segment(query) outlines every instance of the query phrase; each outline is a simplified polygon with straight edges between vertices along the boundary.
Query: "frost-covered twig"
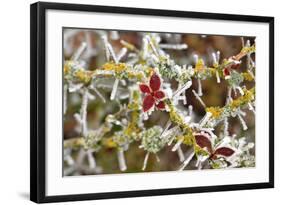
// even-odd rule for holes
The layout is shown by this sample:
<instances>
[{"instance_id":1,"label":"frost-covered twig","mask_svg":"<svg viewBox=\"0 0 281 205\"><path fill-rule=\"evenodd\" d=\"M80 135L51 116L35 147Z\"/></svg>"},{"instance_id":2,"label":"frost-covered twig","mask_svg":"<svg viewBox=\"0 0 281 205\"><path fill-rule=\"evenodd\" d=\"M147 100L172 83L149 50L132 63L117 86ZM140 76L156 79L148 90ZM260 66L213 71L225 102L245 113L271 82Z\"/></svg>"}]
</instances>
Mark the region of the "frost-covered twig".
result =
<instances>
[{"instance_id":1,"label":"frost-covered twig","mask_svg":"<svg viewBox=\"0 0 281 205\"><path fill-rule=\"evenodd\" d=\"M193 93L196 98L205 109L206 107L206 106L202 99L201 98L196 92L195 90L192 90Z\"/></svg>"},{"instance_id":2,"label":"frost-covered twig","mask_svg":"<svg viewBox=\"0 0 281 205\"><path fill-rule=\"evenodd\" d=\"M86 137L88 132L87 123L87 114L88 98L88 89L86 88L84 88L82 96L82 100L80 112L81 124L81 130L82 136Z\"/></svg>"},{"instance_id":3,"label":"frost-covered twig","mask_svg":"<svg viewBox=\"0 0 281 205\"><path fill-rule=\"evenodd\" d=\"M127 168L125 160L124 152L123 149L119 149L117 152L117 157L118 155L117 159L118 157L119 168L121 171L125 171Z\"/></svg>"}]
</instances>

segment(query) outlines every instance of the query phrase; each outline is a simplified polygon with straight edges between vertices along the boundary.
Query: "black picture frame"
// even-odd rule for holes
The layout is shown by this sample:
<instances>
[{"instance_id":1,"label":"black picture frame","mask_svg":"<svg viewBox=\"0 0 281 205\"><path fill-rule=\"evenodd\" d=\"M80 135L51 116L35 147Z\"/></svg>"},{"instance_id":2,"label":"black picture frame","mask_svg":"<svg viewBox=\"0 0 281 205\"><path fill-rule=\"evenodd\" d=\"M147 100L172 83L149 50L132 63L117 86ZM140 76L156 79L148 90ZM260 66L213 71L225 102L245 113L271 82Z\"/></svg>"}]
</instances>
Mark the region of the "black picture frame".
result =
<instances>
[{"instance_id":1,"label":"black picture frame","mask_svg":"<svg viewBox=\"0 0 281 205\"><path fill-rule=\"evenodd\" d=\"M160 195L181 194L203 192L211 192L252 189L274 188L274 18L261 16L237 15L210 13L164 10L137 8L116 7L75 4L55 3L39 2L31 5L30 10L30 62L31 66L30 71L30 126L30 199L35 202L39 203L84 200L90 200L116 198ZM47 9L58 10L93 12L130 14L174 17L203 19L226 20L254 22L260 22L269 24L269 104L269 151L269 181L261 183L254 183L234 185L208 186L187 188L178 188L151 190L129 191L119 192L97 193L66 195L46 196L46 171L45 158L46 134L45 121L46 111L46 95L45 91L46 87L45 49L46 29L46 13Z\"/></svg>"}]
</instances>

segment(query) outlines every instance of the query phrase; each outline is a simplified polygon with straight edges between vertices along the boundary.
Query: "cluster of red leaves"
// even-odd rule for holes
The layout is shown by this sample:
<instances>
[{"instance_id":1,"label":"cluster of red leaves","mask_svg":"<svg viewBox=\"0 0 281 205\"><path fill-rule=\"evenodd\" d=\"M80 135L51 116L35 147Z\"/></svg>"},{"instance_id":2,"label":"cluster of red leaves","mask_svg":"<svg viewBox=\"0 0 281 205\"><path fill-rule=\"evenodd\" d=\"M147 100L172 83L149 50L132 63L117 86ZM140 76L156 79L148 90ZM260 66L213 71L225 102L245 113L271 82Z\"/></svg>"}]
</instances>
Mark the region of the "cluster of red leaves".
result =
<instances>
[{"instance_id":1,"label":"cluster of red leaves","mask_svg":"<svg viewBox=\"0 0 281 205\"><path fill-rule=\"evenodd\" d=\"M155 73L153 73L153 74L150 78L149 85L143 84L141 84L139 85L141 92L145 94L145 96L143 100L143 111L146 112L155 106L160 110L164 110L165 108L165 104L163 100L163 99L165 96L164 92L160 90L161 84L161 80L159 76Z\"/></svg>"},{"instance_id":2,"label":"cluster of red leaves","mask_svg":"<svg viewBox=\"0 0 281 205\"><path fill-rule=\"evenodd\" d=\"M216 158L220 155L221 156L228 157L234 154L234 150L231 149L227 147L221 147L214 150L211 142L207 137L202 134L196 134L195 136L196 144L202 148L206 148L207 150L210 154L210 159L218 159Z\"/></svg>"}]
</instances>

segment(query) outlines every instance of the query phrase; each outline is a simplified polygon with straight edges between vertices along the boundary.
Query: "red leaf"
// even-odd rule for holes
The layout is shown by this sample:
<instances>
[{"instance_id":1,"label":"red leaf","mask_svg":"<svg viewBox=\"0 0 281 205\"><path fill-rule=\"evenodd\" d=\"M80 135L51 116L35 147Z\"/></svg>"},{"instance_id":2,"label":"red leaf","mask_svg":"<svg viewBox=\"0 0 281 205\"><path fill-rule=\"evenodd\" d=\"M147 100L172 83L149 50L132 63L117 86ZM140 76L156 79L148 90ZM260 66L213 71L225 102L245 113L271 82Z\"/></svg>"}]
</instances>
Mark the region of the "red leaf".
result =
<instances>
[{"instance_id":1,"label":"red leaf","mask_svg":"<svg viewBox=\"0 0 281 205\"><path fill-rule=\"evenodd\" d=\"M235 70L239 68L240 66L239 62L238 64L234 64L231 66L232 67L230 68Z\"/></svg>"},{"instance_id":2,"label":"red leaf","mask_svg":"<svg viewBox=\"0 0 281 205\"><path fill-rule=\"evenodd\" d=\"M165 103L162 101L160 101L157 105L156 103L156 107L161 110L165 109Z\"/></svg>"},{"instance_id":3,"label":"red leaf","mask_svg":"<svg viewBox=\"0 0 281 205\"><path fill-rule=\"evenodd\" d=\"M142 93L150 93L151 92L149 86L148 86L144 84L140 84L139 87Z\"/></svg>"},{"instance_id":4,"label":"red leaf","mask_svg":"<svg viewBox=\"0 0 281 205\"><path fill-rule=\"evenodd\" d=\"M151 108L152 108L155 102L155 101L152 95L148 94L149 95L146 95L143 101L143 111L145 112L149 110Z\"/></svg>"},{"instance_id":5,"label":"red leaf","mask_svg":"<svg viewBox=\"0 0 281 205\"><path fill-rule=\"evenodd\" d=\"M223 72L225 76L229 76L230 74L230 73L228 69L229 68L225 68L223 71Z\"/></svg>"},{"instance_id":6,"label":"red leaf","mask_svg":"<svg viewBox=\"0 0 281 205\"><path fill-rule=\"evenodd\" d=\"M234 152L235 151L231 149L226 147L222 147L217 149L216 150L214 153L214 155L222 155L227 157L231 156Z\"/></svg>"},{"instance_id":7,"label":"red leaf","mask_svg":"<svg viewBox=\"0 0 281 205\"><path fill-rule=\"evenodd\" d=\"M153 91L158 91L160 89L161 83L160 77L155 73L151 76L150 81L150 87L152 90Z\"/></svg>"},{"instance_id":8,"label":"red leaf","mask_svg":"<svg viewBox=\"0 0 281 205\"><path fill-rule=\"evenodd\" d=\"M196 144L202 148L205 148L206 147L209 153L212 153L212 146L211 142L206 136L202 135L198 135L200 134L196 135L195 136Z\"/></svg>"},{"instance_id":9,"label":"red leaf","mask_svg":"<svg viewBox=\"0 0 281 205\"><path fill-rule=\"evenodd\" d=\"M154 95L157 99L161 99L165 97L165 95L163 91L156 91L154 94Z\"/></svg>"}]
</instances>

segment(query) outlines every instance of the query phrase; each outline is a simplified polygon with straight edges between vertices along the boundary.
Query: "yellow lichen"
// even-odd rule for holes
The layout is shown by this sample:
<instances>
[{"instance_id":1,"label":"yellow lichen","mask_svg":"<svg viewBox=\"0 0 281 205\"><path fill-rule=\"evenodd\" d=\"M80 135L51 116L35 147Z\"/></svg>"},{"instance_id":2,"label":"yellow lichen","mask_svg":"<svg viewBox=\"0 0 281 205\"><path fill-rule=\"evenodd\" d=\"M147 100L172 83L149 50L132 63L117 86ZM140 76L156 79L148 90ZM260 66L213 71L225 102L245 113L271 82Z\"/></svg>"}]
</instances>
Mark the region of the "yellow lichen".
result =
<instances>
[{"instance_id":1,"label":"yellow lichen","mask_svg":"<svg viewBox=\"0 0 281 205\"><path fill-rule=\"evenodd\" d=\"M184 132L188 134L192 133L192 129L191 128L188 124L184 122L184 120L181 115L180 116L176 109L172 104L170 101L166 100L166 104L167 104L169 108L169 112L170 120L180 126Z\"/></svg>"},{"instance_id":2,"label":"yellow lichen","mask_svg":"<svg viewBox=\"0 0 281 205\"><path fill-rule=\"evenodd\" d=\"M253 81L254 79L252 75L250 73L246 72L244 73L242 73L243 78L248 81Z\"/></svg>"},{"instance_id":3,"label":"yellow lichen","mask_svg":"<svg viewBox=\"0 0 281 205\"><path fill-rule=\"evenodd\" d=\"M116 63L118 64L110 62L109 63L105 63L102 67L102 69L109 71L113 71L120 74L120 73L124 72L127 68L126 64L124 63Z\"/></svg>"},{"instance_id":4,"label":"yellow lichen","mask_svg":"<svg viewBox=\"0 0 281 205\"><path fill-rule=\"evenodd\" d=\"M105 147L110 148L116 148L118 145L117 144L113 139L113 137L108 137L110 138L103 138L102 143Z\"/></svg>"},{"instance_id":5,"label":"yellow lichen","mask_svg":"<svg viewBox=\"0 0 281 205\"><path fill-rule=\"evenodd\" d=\"M212 75L216 75L217 68L210 68L212 67L208 68L208 69Z\"/></svg>"},{"instance_id":6,"label":"yellow lichen","mask_svg":"<svg viewBox=\"0 0 281 205\"><path fill-rule=\"evenodd\" d=\"M249 90L245 89L243 89L244 95L232 101L229 105L231 109L235 109L241 106L247 104L245 103L251 102L254 98L255 89L253 88Z\"/></svg>"},{"instance_id":7,"label":"yellow lichen","mask_svg":"<svg viewBox=\"0 0 281 205\"><path fill-rule=\"evenodd\" d=\"M69 74L71 69L70 68L69 63L65 63L64 65L64 69L63 72L64 70L64 75L68 75Z\"/></svg>"},{"instance_id":8,"label":"yellow lichen","mask_svg":"<svg viewBox=\"0 0 281 205\"><path fill-rule=\"evenodd\" d=\"M143 81L141 80L145 77L144 76L141 72L127 71L128 77L128 78L132 79L130 78L135 78L139 81Z\"/></svg>"},{"instance_id":9,"label":"yellow lichen","mask_svg":"<svg viewBox=\"0 0 281 205\"><path fill-rule=\"evenodd\" d=\"M212 117L216 119L220 117L223 111L223 109L219 107L208 107L207 109L206 107L206 112L208 112L212 114Z\"/></svg>"},{"instance_id":10,"label":"yellow lichen","mask_svg":"<svg viewBox=\"0 0 281 205\"><path fill-rule=\"evenodd\" d=\"M243 47L241 51L243 53L247 53L245 54L255 52L255 44L251 45L253 46L247 46Z\"/></svg>"},{"instance_id":11,"label":"yellow lichen","mask_svg":"<svg viewBox=\"0 0 281 205\"><path fill-rule=\"evenodd\" d=\"M187 145L188 146L193 145L195 141L193 134L190 132L182 136L183 138L183 144Z\"/></svg>"},{"instance_id":12,"label":"yellow lichen","mask_svg":"<svg viewBox=\"0 0 281 205\"><path fill-rule=\"evenodd\" d=\"M82 68L77 69L74 73L74 77L75 77L81 82L86 83L86 84L90 82L92 78L92 73L91 71L87 71Z\"/></svg>"},{"instance_id":13,"label":"yellow lichen","mask_svg":"<svg viewBox=\"0 0 281 205\"><path fill-rule=\"evenodd\" d=\"M195 72L200 72L204 70L205 69L205 65L203 59L201 58L199 58L198 61L195 66Z\"/></svg>"},{"instance_id":14,"label":"yellow lichen","mask_svg":"<svg viewBox=\"0 0 281 205\"><path fill-rule=\"evenodd\" d=\"M167 103L170 110L169 114L170 116L171 121L176 123L177 124L182 125L184 124L183 121L182 117L177 113L174 107L171 103Z\"/></svg>"}]
</instances>

